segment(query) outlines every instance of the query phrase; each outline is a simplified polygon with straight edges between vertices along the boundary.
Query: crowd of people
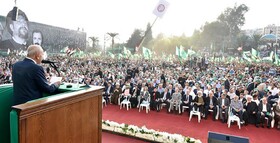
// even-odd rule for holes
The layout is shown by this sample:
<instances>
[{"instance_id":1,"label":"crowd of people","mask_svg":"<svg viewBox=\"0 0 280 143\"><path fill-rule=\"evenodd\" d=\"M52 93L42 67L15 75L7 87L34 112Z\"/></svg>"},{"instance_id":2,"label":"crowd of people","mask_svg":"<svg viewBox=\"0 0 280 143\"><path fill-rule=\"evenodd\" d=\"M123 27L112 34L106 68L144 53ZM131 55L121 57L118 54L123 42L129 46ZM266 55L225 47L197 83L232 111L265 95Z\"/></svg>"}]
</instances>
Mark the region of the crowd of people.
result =
<instances>
[{"instance_id":1,"label":"crowd of people","mask_svg":"<svg viewBox=\"0 0 280 143\"><path fill-rule=\"evenodd\" d=\"M224 123L228 120L228 115L234 115L238 116L244 125L253 124L257 127L265 125L271 129L271 122L274 118L277 124L276 128L280 130L280 99L279 101L280 91L279 76L280 68L274 66L266 63L258 64L250 64L234 62L227 64L222 62L214 63L209 61L209 65L196 63L177 61L147 60L139 59L140 60L122 59L118 60L104 57L87 58L79 59L68 57L54 56L48 58L59 63L55 63L59 70L57 71L48 65L44 65L46 73L46 77L57 76L59 75L63 77L63 82L74 82L78 77L80 84L85 84L99 86L104 86L104 98L108 104L110 102L113 104L119 105L122 101L127 100L131 102L132 108L138 108L141 103L146 102L150 104L151 109L157 112L162 112L163 108L168 113L177 112L181 115L183 107L188 106L189 112L193 110L201 113L203 118L207 120L209 113L209 109L213 110L212 117L213 122L218 119L214 117L219 113L219 120ZM0 58L1 65L0 70L0 84L12 83L11 72L13 63L19 60L21 57L14 56ZM268 122L264 121L266 116ZM161 107L165 104L165 108Z\"/></svg>"}]
</instances>

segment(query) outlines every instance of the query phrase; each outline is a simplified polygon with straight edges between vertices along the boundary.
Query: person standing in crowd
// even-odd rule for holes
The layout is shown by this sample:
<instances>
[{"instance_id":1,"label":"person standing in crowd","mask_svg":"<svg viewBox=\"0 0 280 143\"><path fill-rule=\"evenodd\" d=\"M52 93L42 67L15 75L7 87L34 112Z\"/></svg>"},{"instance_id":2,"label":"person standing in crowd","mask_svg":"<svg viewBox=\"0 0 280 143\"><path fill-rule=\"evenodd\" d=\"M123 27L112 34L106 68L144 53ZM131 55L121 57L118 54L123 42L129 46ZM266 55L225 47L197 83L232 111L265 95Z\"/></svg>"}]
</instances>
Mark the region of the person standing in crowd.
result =
<instances>
[{"instance_id":1,"label":"person standing in crowd","mask_svg":"<svg viewBox=\"0 0 280 143\"><path fill-rule=\"evenodd\" d=\"M27 57L22 61L16 62L13 66L12 75L14 94L14 105L20 104L36 99L43 97L43 93L54 93L59 86L60 85L60 81L58 81L50 85L49 84L45 76L45 73L43 67L39 65L42 62L44 54L42 47L38 45L32 45L28 47L27 52Z\"/></svg>"},{"instance_id":2,"label":"person standing in crowd","mask_svg":"<svg viewBox=\"0 0 280 143\"><path fill-rule=\"evenodd\" d=\"M10 49L11 51L18 50L18 51L22 50L26 50L26 46L28 37L28 19L24 12L19 9L18 8L18 12L17 19L15 20L12 19L13 14L13 10L11 10L8 14L6 18L6 27L8 31L11 35L11 38L3 41L0 44L0 49L2 50L6 50Z\"/></svg>"}]
</instances>

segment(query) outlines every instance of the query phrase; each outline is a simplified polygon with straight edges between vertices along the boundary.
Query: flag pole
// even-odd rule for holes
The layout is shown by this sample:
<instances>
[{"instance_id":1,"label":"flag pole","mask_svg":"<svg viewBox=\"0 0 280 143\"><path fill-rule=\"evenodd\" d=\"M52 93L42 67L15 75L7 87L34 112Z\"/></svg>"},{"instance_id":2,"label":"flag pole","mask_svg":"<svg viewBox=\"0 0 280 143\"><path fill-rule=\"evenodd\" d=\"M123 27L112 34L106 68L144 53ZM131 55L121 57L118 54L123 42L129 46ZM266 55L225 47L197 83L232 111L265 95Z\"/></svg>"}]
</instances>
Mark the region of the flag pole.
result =
<instances>
[{"instance_id":1,"label":"flag pole","mask_svg":"<svg viewBox=\"0 0 280 143\"><path fill-rule=\"evenodd\" d=\"M276 36L275 49L275 55L277 52L277 48L276 50L277 42L278 30L278 26L276 24ZM279 46L278 47L279 49Z\"/></svg>"},{"instance_id":2,"label":"flag pole","mask_svg":"<svg viewBox=\"0 0 280 143\"><path fill-rule=\"evenodd\" d=\"M140 41L139 45L138 43L138 48L140 48L141 47L144 40L148 32L150 32L152 28L156 21L157 21L158 17L156 17L151 26L146 30L144 35Z\"/></svg>"}]
</instances>

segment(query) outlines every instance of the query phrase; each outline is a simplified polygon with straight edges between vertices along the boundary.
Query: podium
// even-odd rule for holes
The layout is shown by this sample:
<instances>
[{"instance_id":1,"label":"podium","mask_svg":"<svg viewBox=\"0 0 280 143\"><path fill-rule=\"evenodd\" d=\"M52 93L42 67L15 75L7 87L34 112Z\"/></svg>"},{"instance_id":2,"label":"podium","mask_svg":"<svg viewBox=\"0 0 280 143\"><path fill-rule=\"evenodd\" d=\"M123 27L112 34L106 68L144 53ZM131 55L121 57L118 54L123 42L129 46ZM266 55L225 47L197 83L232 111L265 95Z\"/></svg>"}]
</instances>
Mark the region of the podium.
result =
<instances>
[{"instance_id":1,"label":"podium","mask_svg":"<svg viewBox=\"0 0 280 143\"><path fill-rule=\"evenodd\" d=\"M61 86L59 89L59 93L54 95L49 96L18 105L12 107L12 111L10 113L10 143L74 143L78 142L85 143L101 143L102 125L102 95L103 87L94 86L72 89L74 88L68 88Z\"/></svg>"}]
</instances>

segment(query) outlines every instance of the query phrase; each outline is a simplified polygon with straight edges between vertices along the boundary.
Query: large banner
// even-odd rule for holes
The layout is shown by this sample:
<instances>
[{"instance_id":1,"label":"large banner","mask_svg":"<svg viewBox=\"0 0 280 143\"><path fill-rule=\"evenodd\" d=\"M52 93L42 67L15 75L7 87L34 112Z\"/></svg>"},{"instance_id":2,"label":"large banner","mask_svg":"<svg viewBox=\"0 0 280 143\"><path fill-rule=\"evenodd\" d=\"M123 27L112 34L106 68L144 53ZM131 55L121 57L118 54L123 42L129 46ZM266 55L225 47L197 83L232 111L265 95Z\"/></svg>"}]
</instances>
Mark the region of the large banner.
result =
<instances>
[{"instance_id":1,"label":"large banner","mask_svg":"<svg viewBox=\"0 0 280 143\"><path fill-rule=\"evenodd\" d=\"M27 15L22 11L18 9L18 14L16 18L11 10L6 16L0 16L0 52L16 52L25 51L29 45L33 44L37 44L42 46L44 50L50 53L55 53L61 51L64 47L68 47L74 49L78 49L78 48L82 50L86 48L86 33L78 30L71 30L63 28L48 25L29 21Z\"/></svg>"}]
</instances>

